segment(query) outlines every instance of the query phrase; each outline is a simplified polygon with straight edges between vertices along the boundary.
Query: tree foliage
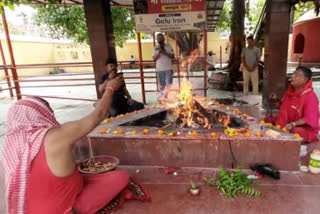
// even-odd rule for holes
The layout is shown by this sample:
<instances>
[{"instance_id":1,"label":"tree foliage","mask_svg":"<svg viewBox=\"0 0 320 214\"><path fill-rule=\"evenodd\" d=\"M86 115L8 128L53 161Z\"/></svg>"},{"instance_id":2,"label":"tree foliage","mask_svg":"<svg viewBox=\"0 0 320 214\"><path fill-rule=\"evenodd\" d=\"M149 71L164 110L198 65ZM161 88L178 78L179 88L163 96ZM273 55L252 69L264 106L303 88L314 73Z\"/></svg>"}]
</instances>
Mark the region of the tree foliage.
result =
<instances>
[{"instance_id":1,"label":"tree foliage","mask_svg":"<svg viewBox=\"0 0 320 214\"><path fill-rule=\"evenodd\" d=\"M217 26L217 31L220 32L226 31L230 31L231 15L232 4L231 0L226 0L224 4L223 8L220 14L219 20Z\"/></svg>"},{"instance_id":2,"label":"tree foliage","mask_svg":"<svg viewBox=\"0 0 320 214\"><path fill-rule=\"evenodd\" d=\"M246 0L246 11L245 15L246 21L245 30L246 34L252 34L254 29L257 24L264 4L266 0L256 0L254 1ZM221 12L217 26L217 31L220 32L230 32L231 28L231 23L232 9L233 1L237 1L235 0L226 0L224 4L223 10Z\"/></svg>"},{"instance_id":3,"label":"tree foliage","mask_svg":"<svg viewBox=\"0 0 320 214\"><path fill-rule=\"evenodd\" d=\"M307 12L311 10L315 9L315 5L314 2L309 2L303 3L301 2L295 5L294 22L296 21L303 15Z\"/></svg>"},{"instance_id":4,"label":"tree foliage","mask_svg":"<svg viewBox=\"0 0 320 214\"><path fill-rule=\"evenodd\" d=\"M74 40L79 43L86 42L88 43L88 37L86 21L83 6L58 6L48 5L46 6L37 6L37 13L34 18L36 23L39 25L44 25L50 32L53 37L56 38L66 37ZM131 9L116 7L111 7L113 25L116 43L118 46L122 46L125 41L130 38L134 37L134 27L135 25L133 16L133 12Z\"/></svg>"},{"instance_id":5,"label":"tree foliage","mask_svg":"<svg viewBox=\"0 0 320 214\"><path fill-rule=\"evenodd\" d=\"M263 7L266 0L257 0L253 2L250 2L250 0L247 0L246 9L246 22L245 31L246 35L251 35L256 27L256 26L258 23Z\"/></svg>"}]
</instances>

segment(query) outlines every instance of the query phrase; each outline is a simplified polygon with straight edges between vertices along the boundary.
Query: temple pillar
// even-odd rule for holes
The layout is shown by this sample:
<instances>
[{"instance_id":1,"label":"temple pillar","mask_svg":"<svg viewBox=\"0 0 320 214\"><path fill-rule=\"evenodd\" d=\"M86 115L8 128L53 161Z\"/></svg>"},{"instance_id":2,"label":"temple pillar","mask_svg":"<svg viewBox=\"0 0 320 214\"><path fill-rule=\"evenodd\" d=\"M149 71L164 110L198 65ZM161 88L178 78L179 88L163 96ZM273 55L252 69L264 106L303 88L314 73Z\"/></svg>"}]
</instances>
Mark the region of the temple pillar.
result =
<instances>
[{"instance_id":1,"label":"temple pillar","mask_svg":"<svg viewBox=\"0 0 320 214\"><path fill-rule=\"evenodd\" d=\"M268 0L269 2L266 9L265 41L265 50L264 57L265 65L264 69L263 90L263 104L264 108L268 108L268 97L270 93L275 92L280 99L282 97L286 89L287 67L288 45L289 32L290 20L290 5L288 0Z\"/></svg>"},{"instance_id":2,"label":"temple pillar","mask_svg":"<svg viewBox=\"0 0 320 214\"><path fill-rule=\"evenodd\" d=\"M105 71L105 61L109 56L116 58L115 44L113 32L113 28L111 15L111 11L110 0L83 0L85 14L88 30L89 41L91 53L94 72L95 78L97 97L100 99L101 95L98 90L99 83L101 78Z\"/></svg>"}]
</instances>

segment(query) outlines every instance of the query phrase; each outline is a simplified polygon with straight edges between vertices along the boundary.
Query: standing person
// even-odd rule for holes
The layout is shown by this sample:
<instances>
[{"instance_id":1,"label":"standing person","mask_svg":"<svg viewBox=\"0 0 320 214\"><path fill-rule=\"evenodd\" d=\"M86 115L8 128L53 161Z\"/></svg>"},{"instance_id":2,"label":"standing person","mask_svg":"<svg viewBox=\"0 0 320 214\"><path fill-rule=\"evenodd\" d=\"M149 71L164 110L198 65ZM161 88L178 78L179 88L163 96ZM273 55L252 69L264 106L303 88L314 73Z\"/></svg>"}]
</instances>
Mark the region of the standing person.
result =
<instances>
[{"instance_id":1,"label":"standing person","mask_svg":"<svg viewBox=\"0 0 320 214\"><path fill-rule=\"evenodd\" d=\"M260 57L260 52L259 48L255 47L255 43L253 37L254 36L248 36L247 41L248 45L247 48L244 48L241 54L242 63L243 81L243 91L244 95L248 95L249 87L249 86L250 79L253 87L253 94L256 95L258 94L259 77L258 70L258 65Z\"/></svg>"},{"instance_id":2,"label":"standing person","mask_svg":"<svg viewBox=\"0 0 320 214\"><path fill-rule=\"evenodd\" d=\"M161 96L160 94L160 99L162 98L166 99L171 85L173 81L172 59L174 58L174 52L171 46L170 45L165 43L164 40L164 36L162 33L158 33L160 34L157 34L157 38L158 46L153 47L153 51L152 55L153 59L156 63L156 72L157 72Z\"/></svg>"},{"instance_id":3,"label":"standing person","mask_svg":"<svg viewBox=\"0 0 320 214\"><path fill-rule=\"evenodd\" d=\"M225 50L225 54L227 54L227 64L229 62L231 53L232 43L232 37L233 36L229 35L228 40L226 44Z\"/></svg>"},{"instance_id":4,"label":"standing person","mask_svg":"<svg viewBox=\"0 0 320 214\"><path fill-rule=\"evenodd\" d=\"M109 112L110 116L114 117L121 114L124 114L135 111L135 110L139 110L144 108L143 104L134 100L127 89L125 83L119 88L119 89L115 91L113 95L111 107L110 106ZM104 93L106 84L108 84L108 81L119 75L123 75L121 73L117 73L117 62L116 60L112 58L108 58L105 63L106 69L106 73L102 76L99 87L99 91L100 93Z\"/></svg>"},{"instance_id":5,"label":"standing person","mask_svg":"<svg viewBox=\"0 0 320 214\"><path fill-rule=\"evenodd\" d=\"M111 104L113 94L123 83L123 78L119 76L107 83L103 96L97 103L95 110L78 120L72 121L62 124L57 121L51 108L48 102L40 98L34 97L28 97L18 101L9 109L8 116L8 128L4 140L3 158L2 161L5 179L5 188L7 207L7 213L12 214L20 213L35 214L50 214L95 213L102 209L119 194L124 191L129 191L126 186L130 184L128 172L122 171L114 171L101 174L92 174L84 175L79 173L72 152L76 142L85 136L100 124L104 118ZM131 195L135 193L132 190Z\"/></svg>"},{"instance_id":6,"label":"standing person","mask_svg":"<svg viewBox=\"0 0 320 214\"><path fill-rule=\"evenodd\" d=\"M209 51L208 54L207 62L208 64L208 70L216 71L214 70L216 70L215 67L215 54L211 51Z\"/></svg>"},{"instance_id":7,"label":"standing person","mask_svg":"<svg viewBox=\"0 0 320 214\"><path fill-rule=\"evenodd\" d=\"M130 64L129 68L130 66L130 69L132 69L132 65L135 64L136 60L134 56L132 54L129 60Z\"/></svg>"}]
</instances>

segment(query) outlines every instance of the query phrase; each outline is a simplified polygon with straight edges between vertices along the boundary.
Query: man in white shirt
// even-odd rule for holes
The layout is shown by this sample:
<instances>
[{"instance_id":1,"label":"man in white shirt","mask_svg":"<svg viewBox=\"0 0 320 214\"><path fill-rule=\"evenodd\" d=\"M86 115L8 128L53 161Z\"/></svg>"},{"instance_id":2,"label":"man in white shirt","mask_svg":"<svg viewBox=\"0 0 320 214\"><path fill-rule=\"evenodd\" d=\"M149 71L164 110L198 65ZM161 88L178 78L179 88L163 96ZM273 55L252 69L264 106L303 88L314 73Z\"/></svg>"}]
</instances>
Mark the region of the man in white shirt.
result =
<instances>
[{"instance_id":1,"label":"man in white shirt","mask_svg":"<svg viewBox=\"0 0 320 214\"><path fill-rule=\"evenodd\" d=\"M215 54L211 51L208 52L207 60L208 66L208 70L213 70L213 71L217 70L215 68Z\"/></svg>"},{"instance_id":2,"label":"man in white shirt","mask_svg":"<svg viewBox=\"0 0 320 214\"><path fill-rule=\"evenodd\" d=\"M243 82L243 91L244 95L248 95L249 83L251 79L251 81L253 89L253 94L256 95L258 94L259 75L258 72L258 65L260 58L260 52L259 48L255 47L255 42L252 35L247 38L247 41L248 44L247 48L244 48L241 54L242 62Z\"/></svg>"},{"instance_id":3,"label":"man in white shirt","mask_svg":"<svg viewBox=\"0 0 320 214\"><path fill-rule=\"evenodd\" d=\"M164 41L164 37L162 33L158 33L160 34L157 34L157 38L158 46L153 47L153 51L152 55L153 59L156 63L156 70L158 77L158 82L161 94L160 100L162 98L167 98L168 92L170 91L170 87L173 81L172 59L174 58L174 52L171 46L170 45L165 43Z\"/></svg>"},{"instance_id":4,"label":"man in white shirt","mask_svg":"<svg viewBox=\"0 0 320 214\"><path fill-rule=\"evenodd\" d=\"M130 69L132 69L132 65L135 64L136 60L134 56L132 54L129 60L130 64L129 68L130 66Z\"/></svg>"}]
</instances>

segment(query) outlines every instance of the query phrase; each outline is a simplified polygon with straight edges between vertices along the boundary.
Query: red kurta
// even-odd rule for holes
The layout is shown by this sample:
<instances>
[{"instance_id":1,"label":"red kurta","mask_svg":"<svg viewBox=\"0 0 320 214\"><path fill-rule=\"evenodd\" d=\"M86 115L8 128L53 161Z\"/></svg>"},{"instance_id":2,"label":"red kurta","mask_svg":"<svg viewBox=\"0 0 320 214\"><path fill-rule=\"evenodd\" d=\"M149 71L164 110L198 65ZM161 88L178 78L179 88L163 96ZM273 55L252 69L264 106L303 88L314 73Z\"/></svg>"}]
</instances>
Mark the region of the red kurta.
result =
<instances>
[{"instance_id":1,"label":"red kurta","mask_svg":"<svg viewBox=\"0 0 320 214\"><path fill-rule=\"evenodd\" d=\"M290 85L283 98L279 113L277 117L276 123L282 127L286 126L289 123L302 119L307 125L296 127L292 130L292 133L298 133L304 140L304 142L313 142L317 140L317 136L319 131L319 102L317 97L312 87L312 82L313 81L309 80L303 89L297 91Z\"/></svg>"}]
</instances>

